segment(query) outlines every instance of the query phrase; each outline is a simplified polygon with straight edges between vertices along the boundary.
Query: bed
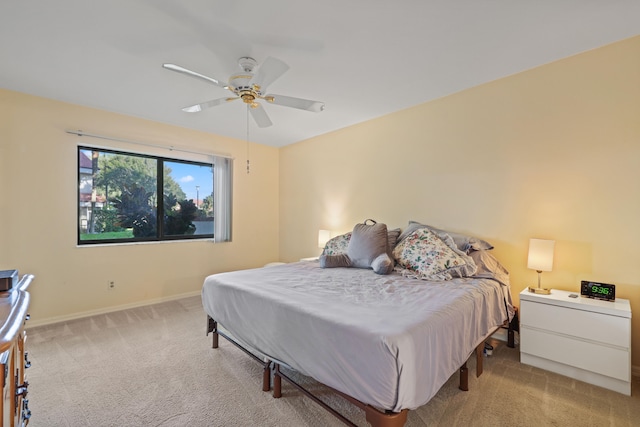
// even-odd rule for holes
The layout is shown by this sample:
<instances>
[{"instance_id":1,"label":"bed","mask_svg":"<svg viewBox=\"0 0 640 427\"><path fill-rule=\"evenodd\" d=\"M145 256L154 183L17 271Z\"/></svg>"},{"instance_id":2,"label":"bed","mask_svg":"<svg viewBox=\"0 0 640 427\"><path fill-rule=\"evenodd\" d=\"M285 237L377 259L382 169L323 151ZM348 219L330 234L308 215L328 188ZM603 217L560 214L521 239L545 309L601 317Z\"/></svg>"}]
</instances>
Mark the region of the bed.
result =
<instances>
[{"instance_id":1,"label":"bed","mask_svg":"<svg viewBox=\"0 0 640 427\"><path fill-rule=\"evenodd\" d=\"M274 366L275 375L274 396L280 395L281 365L313 378L364 408L372 408L384 416L367 418L372 424L403 425L407 411L421 406L428 402L451 376L463 366L475 350L498 328L509 322L513 315L508 277L491 255L484 250L474 253L477 264L483 264L469 277L452 277L445 280L419 280L400 268L387 275L380 275L368 268L321 268L319 261L307 261L262 268L215 274L205 278L202 291L203 306L209 318L208 332L214 332L215 348L220 325L226 330L223 335L265 365L263 389L269 390L268 371Z\"/></svg>"}]
</instances>

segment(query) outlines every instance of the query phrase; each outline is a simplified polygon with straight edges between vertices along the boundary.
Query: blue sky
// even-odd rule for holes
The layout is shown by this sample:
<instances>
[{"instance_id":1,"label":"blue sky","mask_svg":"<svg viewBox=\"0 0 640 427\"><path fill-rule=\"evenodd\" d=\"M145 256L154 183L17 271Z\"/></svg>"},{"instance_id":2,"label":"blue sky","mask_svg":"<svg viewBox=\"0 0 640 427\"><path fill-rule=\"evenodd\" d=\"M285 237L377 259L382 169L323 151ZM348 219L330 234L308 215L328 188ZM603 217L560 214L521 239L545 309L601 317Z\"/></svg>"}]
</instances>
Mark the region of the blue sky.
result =
<instances>
[{"instance_id":1,"label":"blue sky","mask_svg":"<svg viewBox=\"0 0 640 427\"><path fill-rule=\"evenodd\" d=\"M210 166L200 166L181 163L165 162L172 170L171 175L176 182L180 185L182 189L186 194L188 199L192 199L196 202L196 186L199 186L198 196L199 200L203 200L207 196L212 194L213 190L213 180Z\"/></svg>"}]
</instances>

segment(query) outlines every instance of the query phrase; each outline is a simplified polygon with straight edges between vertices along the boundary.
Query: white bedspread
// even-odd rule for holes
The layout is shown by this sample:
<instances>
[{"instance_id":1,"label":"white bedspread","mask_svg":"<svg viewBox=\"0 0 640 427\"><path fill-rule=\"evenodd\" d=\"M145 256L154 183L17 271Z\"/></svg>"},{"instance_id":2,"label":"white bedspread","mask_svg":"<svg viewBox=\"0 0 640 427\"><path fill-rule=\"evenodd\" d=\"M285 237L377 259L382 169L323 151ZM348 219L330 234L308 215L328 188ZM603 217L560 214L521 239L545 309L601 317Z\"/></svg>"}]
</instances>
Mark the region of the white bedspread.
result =
<instances>
[{"instance_id":1,"label":"white bedspread","mask_svg":"<svg viewBox=\"0 0 640 427\"><path fill-rule=\"evenodd\" d=\"M272 267L216 274L205 278L202 293L203 304L206 312L240 341L276 361L282 362L300 372L372 406L397 411L416 408L428 402L485 338L507 319L504 296L510 302L509 288L489 279L456 279L439 283L405 278L396 273L384 276L375 274L372 270L339 268L322 270L317 262L301 262Z\"/></svg>"}]
</instances>

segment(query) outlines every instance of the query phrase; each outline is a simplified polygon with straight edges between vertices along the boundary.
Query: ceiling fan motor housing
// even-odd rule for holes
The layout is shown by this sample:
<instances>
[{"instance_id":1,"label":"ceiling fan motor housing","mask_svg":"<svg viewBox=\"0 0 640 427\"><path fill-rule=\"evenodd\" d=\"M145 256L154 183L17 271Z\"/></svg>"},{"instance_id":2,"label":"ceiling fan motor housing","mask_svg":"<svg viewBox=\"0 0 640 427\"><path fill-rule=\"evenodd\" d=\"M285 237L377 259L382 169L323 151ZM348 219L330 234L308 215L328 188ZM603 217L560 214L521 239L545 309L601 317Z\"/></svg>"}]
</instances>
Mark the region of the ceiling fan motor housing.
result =
<instances>
[{"instance_id":1,"label":"ceiling fan motor housing","mask_svg":"<svg viewBox=\"0 0 640 427\"><path fill-rule=\"evenodd\" d=\"M228 83L230 90L242 99L246 103L251 105L254 104L256 99L262 96L259 85L252 83L254 76L253 72L256 66L258 65L256 60L250 57L240 57L237 63L242 71L231 76Z\"/></svg>"},{"instance_id":2,"label":"ceiling fan motor housing","mask_svg":"<svg viewBox=\"0 0 640 427\"><path fill-rule=\"evenodd\" d=\"M231 76L228 83L231 91L241 98L244 102L249 104L253 103L255 99L260 98L262 94L259 86L251 83L254 76L252 73L239 73Z\"/></svg>"}]
</instances>

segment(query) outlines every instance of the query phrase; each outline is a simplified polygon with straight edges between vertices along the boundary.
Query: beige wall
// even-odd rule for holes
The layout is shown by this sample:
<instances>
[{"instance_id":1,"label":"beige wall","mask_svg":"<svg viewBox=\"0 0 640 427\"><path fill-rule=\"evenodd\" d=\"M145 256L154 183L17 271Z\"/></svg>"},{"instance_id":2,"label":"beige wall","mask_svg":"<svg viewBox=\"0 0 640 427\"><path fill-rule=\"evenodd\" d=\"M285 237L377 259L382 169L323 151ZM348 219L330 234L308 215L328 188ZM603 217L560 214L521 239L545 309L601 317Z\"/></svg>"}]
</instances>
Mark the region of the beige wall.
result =
<instances>
[{"instance_id":1,"label":"beige wall","mask_svg":"<svg viewBox=\"0 0 640 427\"><path fill-rule=\"evenodd\" d=\"M637 276L640 206L640 77L640 36L484 85L378 119L280 149L251 144L251 174L245 174L245 142L8 91L0 90L0 269L14 268L37 275L31 288L33 324L198 292L206 274L256 266L279 259L289 261L319 254L316 242L319 227L342 233L366 218L374 218L393 227L403 227L411 219L486 238L496 246L495 254L511 272L513 294L536 281L536 273L526 268L526 252L529 237L556 239L555 271L542 274L545 285L576 291L582 278L616 284L619 297L630 299L637 313L640 308L640 281ZM230 243L190 242L76 248L76 146L81 139L65 133L64 129L79 129L123 138L231 155L237 159L234 177L234 241ZM640 314L633 318L633 364L640 367ZM118 148L118 143L84 139L89 144ZM117 289L108 292L106 280L117 280Z\"/></svg>"},{"instance_id":2,"label":"beige wall","mask_svg":"<svg viewBox=\"0 0 640 427\"><path fill-rule=\"evenodd\" d=\"M278 149L254 144L250 148L252 166L250 175L246 173L246 142L8 91L0 90L0 269L17 268L21 274L30 273L37 277L30 288L32 295L32 325L96 312L199 292L206 274L258 266L278 259ZM215 244L211 242L174 242L158 244L76 247L77 207L77 171L76 148L79 142L111 148L122 148L145 152L153 151L171 157L180 153L69 135L64 129L76 129L132 140L235 156L233 220L233 242ZM107 290L107 279L116 280L116 290Z\"/></svg>"},{"instance_id":3,"label":"beige wall","mask_svg":"<svg viewBox=\"0 0 640 427\"><path fill-rule=\"evenodd\" d=\"M408 220L415 220L452 230L466 232L493 242L496 255L511 273L512 292L516 295L527 286L536 283L536 273L526 268L528 240L533 237L557 240L554 271L542 274L544 285L578 292L580 280L586 279L616 284L618 297L630 299L634 315L632 322L633 365L640 370L640 249L640 73L640 37L635 37L352 127L283 148L280 155L280 258L289 261L317 254L317 229L329 229L336 233L347 231L366 218L373 218L392 227L405 227Z\"/></svg>"}]
</instances>

